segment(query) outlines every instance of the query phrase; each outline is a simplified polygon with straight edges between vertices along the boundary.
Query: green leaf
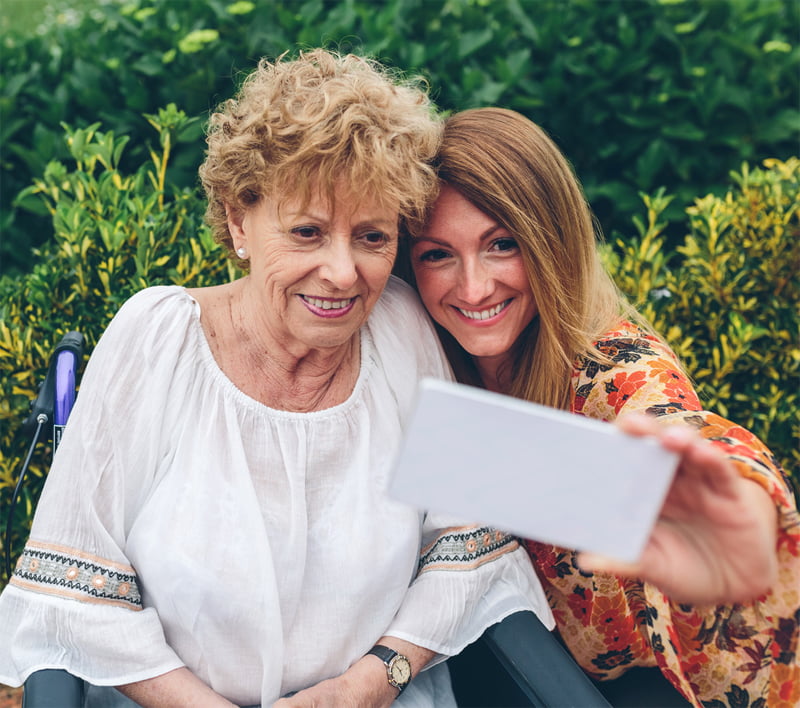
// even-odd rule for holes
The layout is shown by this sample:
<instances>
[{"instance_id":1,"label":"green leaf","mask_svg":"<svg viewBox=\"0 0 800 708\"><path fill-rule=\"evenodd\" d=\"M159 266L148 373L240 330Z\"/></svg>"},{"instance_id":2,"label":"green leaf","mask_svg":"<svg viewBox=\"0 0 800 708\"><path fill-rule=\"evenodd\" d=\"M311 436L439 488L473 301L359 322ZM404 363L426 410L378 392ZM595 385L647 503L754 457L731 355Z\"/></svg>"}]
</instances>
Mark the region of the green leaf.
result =
<instances>
[{"instance_id":1,"label":"green leaf","mask_svg":"<svg viewBox=\"0 0 800 708\"><path fill-rule=\"evenodd\" d=\"M491 41L493 34L491 28L486 28L481 30L474 30L466 32L459 37L457 53L458 59L462 60L471 55Z\"/></svg>"},{"instance_id":2,"label":"green leaf","mask_svg":"<svg viewBox=\"0 0 800 708\"><path fill-rule=\"evenodd\" d=\"M193 54L202 51L208 45L215 42L219 39L219 34L218 30L212 29L199 29L191 32L178 41L178 49L184 54Z\"/></svg>"},{"instance_id":3,"label":"green leaf","mask_svg":"<svg viewBox=\"0 0 800 708\"><path fill-rule=\"evenodd\" d=\"M239 16L249 14L255 10L255 4L246 0L240 0L227 6L226 10L230 15Z\"/></svg>"}]
</instances>

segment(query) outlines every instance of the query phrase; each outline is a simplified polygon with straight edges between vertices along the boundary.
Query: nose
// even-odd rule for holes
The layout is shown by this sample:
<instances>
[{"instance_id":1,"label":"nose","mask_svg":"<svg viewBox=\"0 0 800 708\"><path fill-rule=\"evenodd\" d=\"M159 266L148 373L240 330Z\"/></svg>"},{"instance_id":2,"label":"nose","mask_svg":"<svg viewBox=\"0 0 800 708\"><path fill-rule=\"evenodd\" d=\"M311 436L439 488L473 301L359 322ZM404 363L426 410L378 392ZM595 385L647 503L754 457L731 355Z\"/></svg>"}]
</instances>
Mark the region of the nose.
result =
<instances>
[{"instance_id":1,"label":"nose","mask_svg":"<svg viewBox=\"0 0 800 708\"><path fill-rule=\"evenodd\" d=\"M356 264L350 239L337 239L333 238L328 249L324 249L323 262L320 268L320 276L336 288L343 291L349 289L356 283L358 276Z\"/></svg>"},{"instance_id":2,"label":"nose","mask_svg":"<svg viewBox=\"0 0 800 708\"><path fill-rule=\"evenodd\" d=\"M493 279L489 271L478 258L463 261L459 270L456 288L456 294L465 304L474 305L480 304L489 297L494 287Z\"/></svg>"}]
</instances>

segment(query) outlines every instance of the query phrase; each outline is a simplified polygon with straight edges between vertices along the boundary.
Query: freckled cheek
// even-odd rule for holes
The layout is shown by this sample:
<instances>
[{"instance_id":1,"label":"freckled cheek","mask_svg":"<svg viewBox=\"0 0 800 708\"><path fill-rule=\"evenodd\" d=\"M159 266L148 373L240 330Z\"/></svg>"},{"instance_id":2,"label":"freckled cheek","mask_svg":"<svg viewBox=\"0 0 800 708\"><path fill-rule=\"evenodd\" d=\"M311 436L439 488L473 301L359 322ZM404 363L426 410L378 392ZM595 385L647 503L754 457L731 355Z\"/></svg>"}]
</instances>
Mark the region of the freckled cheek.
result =
<instances>
[{"instance_id":1,"label":"freckled cheek","mask_svg":"<svg viewBox=\"0 0 800 708\"><path fill-rule=\"evenodd\" d=\"M417 282L422 297L426 300L432 302L443 296L452 289L456 280L453 276L452 271L448 271L440 268L421 268L416 271Z\"/></svg>"},{"instance_id":2,"label":"freckled cheek","mask_svg":"<svg viewBox=\"0 0 800 708\"><path fill-rule=\"evenodd\" d=\"M530 285L523 264L516 260L514 260L502 265L498 265L495 271L495 279L513 288L522 292L530 292Z\"/></svg>"},{"instance_id":3,"label":"freckled cheek","mask_svg":"<svg viewBox=\"0 0 800 708\"><path fill-rule=\"evenodd\" d=\"M418 269L415 274L419 293L425 307L433 319L442 324L446 314L450 313L449 309L443 300L452 287L445 275L432 270Z\"/></svg>"}]
</instances>

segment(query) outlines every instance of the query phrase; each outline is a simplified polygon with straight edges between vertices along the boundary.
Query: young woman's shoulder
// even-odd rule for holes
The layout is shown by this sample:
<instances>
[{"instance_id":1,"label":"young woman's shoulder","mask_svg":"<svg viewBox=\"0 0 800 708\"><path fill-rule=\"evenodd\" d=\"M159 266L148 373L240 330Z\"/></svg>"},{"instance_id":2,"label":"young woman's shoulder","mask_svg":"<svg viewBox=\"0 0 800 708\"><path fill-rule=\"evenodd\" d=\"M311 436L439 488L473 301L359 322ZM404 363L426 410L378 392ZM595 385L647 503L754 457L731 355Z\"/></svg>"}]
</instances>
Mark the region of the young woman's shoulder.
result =
<instances>
[{"instance_id":1,"label":"young woman's shoulder","mask_svg":"<svg viewBox=\"0 0 800 708\"><path fill-rule=\"evenodd\" d=\"M663 415L681 411L698 411L702 407L692 385L669 346L660 338L631 322L625 321L596 340L595 348L601 356L597 358L579 357L574 366L572 379L574 395L572 408L574 412L605 420L613 420L624 410L628 412L638 411L658 415Z\"/></svg>"},{"instance_id":2,"label":"young woman's shoulder","mask_svg":"<svg viewBox=\"0 0 800 708\"><path fill-rule=\"evenodd\" d=\"M644 329L631 321L624 320L613 329L605 333L595 341L595 346L598 351L618 363L625 363L629 358L637 361L642 358L650 356L659 357L666 357L677 364L677 358L667 343L658 336Z\"/></svg>"}]
</instances>

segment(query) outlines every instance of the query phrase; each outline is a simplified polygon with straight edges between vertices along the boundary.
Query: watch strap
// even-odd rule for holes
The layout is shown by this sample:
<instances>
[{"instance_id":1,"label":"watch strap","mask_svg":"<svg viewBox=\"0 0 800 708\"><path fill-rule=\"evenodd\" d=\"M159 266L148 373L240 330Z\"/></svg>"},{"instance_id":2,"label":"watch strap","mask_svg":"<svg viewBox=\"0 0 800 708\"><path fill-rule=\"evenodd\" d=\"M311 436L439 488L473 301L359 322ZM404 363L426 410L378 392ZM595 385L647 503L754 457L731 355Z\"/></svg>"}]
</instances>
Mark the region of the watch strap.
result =
<instances>
[{"instance_id":1,"label":"watch strap","mask_svg":"<svg viewBox=\"0 0 800 708\"><path fill-rule=\"evenodd\" d=\"M392 676L392 666L395 659L401 660L407 664L410 672L411 666L407 657L388 647L379 644L372 647L367 653L367 656L371 654L377 656L385 664L387 671L387 679L390 685L397 689L401 695L410 682L410 677L402 683L397 682Z\"/></svg>"},{"instance_id":2,"label":"watch strap","mask_svg":"<svg viewBox=\"0 0 800 708\"><path fill-rule=\"evenodd\" d=\"M379 658L388 666L392 658L397 655L397 652L383 645L375 645L366 653L377 656Z\"/></svg>"}]
</instances>

